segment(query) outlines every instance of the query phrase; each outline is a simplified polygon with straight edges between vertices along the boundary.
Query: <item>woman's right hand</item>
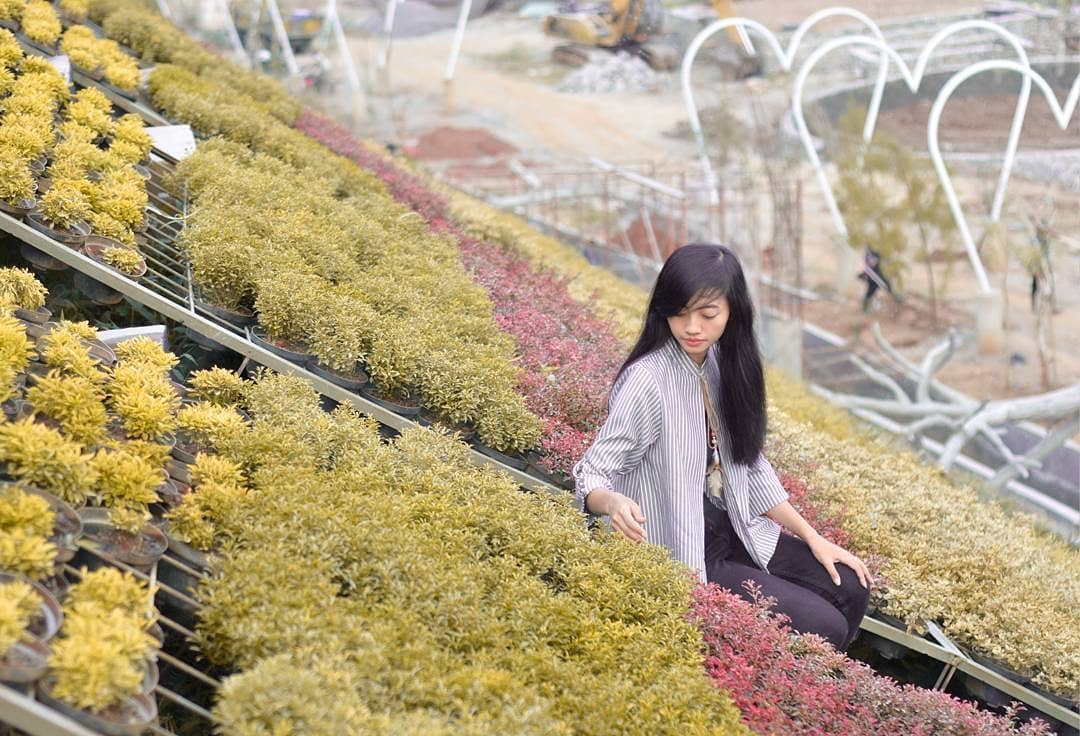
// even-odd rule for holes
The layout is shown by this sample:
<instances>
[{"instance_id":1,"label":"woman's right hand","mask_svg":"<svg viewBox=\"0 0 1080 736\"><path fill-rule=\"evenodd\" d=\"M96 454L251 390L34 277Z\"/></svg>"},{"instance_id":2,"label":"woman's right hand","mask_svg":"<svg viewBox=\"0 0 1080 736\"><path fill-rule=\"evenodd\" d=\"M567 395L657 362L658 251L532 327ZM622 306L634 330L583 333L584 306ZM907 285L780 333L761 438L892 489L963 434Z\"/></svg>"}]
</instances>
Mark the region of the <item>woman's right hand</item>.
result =
<instances>
[{"instance_id":1,"label":"woman's right hand","mask_svg":"<svg viewBox=\"0 0 1080 736\"><path fill-rule=\"evenodd\" d=\"M643 543L646 539L645 525L646 519L637 503L625 495L614 493L609 508L609 515L613 529L622 534L632 541Z\"/></svg>"}]
</instances>

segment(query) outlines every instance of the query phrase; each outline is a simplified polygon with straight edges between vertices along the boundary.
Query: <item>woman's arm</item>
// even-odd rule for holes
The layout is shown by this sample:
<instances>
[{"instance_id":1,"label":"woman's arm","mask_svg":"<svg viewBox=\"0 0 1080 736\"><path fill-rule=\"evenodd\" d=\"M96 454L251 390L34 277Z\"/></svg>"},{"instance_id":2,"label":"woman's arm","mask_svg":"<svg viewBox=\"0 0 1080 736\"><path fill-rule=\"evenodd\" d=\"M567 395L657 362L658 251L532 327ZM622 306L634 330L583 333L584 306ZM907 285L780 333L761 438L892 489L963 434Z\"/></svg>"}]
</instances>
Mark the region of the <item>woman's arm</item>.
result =
<instances>
[{"instance_id":1,"label":"woman's arm","mask_svg":"<svg viewBox=\"0 0 1080 736\"><path fill-rule=\"evenodd\" d=\"M607 418L594 441L574 468L576 492L585 509L593 513L610 516L613 529L636 541L644 541L646 537L644 526L646 520L637 503L626 496L613 490L615 478L635 467L659 436L662 419L662 405L659 388L650 374L639 366L631 366L613 389Z\"/></svg>"},{"instance_id":2,"label":"woman's arm","mask_svg":"<svg viewBox=\"0 0 1080 736\"><path fill-rule=\"evenodd\" d=\"M841 585L840 576L835 567L836 563L845 564L855 572L864 588L869 587L874 581L864 562L851 553L821 536L786 499L767 511L766 516L790 531L807 543L816 558L827 570L834 584Z\"/></svg>"}]
</instances>

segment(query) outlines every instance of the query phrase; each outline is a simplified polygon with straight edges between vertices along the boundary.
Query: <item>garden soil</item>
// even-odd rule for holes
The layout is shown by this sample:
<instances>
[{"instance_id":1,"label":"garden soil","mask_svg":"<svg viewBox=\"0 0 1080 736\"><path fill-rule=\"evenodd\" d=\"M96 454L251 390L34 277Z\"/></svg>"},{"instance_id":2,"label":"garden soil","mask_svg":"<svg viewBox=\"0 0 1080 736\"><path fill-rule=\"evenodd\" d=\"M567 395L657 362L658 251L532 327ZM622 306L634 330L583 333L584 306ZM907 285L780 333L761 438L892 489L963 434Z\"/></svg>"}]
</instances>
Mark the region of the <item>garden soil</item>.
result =
<instances>
[{"instance_id":1,"label":"garden soil","mask_svg":"<svg viewBox=\"0 0 1080 736\"><path fill-rule=\"evenodd\" d=\"M396 39L388 74L370 73L365 97L353 114L359 132L374 139L389 142L442 169L504 170L509 152L530 160L581 162L592 156L612 162L641 161L690 166L696 153L689 137L670 135L687 117L675 74L663 75L659 89L648 93L570 94L555 89L568 70L553 63L549 54L558 41L542 34L540 18L522 18L510 11L496 11L471 21L452 83L443 82L453 31ZM1008 286L1007 341L993 355L980 354L974 338L976 281L966 258L955 260L937 325L930 319L922 266L911 266L903 290L909 297L901 306L879 298L877 310L865 317L858 308L864 283L855 278L860 266L859 254L838 252L831 220L811 171L803 167L804 286L820 296L805 304L805 318L845 338L869 342L868 319L879 319L886 336L916 363L951 325L961 333L961 348L938 375L943 381L977 398L999 398L1041 391L1040 370L1029 299L1031 279L1014 260L1003 274L995 257L985 256L992 284ZM1080 237L1070 247L1062 242L1080 232L1078 197L1014 178L1009 189L1010 214L1017 218L1037 207L1054 210L1054 231L1064 236L1055 244L1058 312L1053 316L1054 386L1080 381L1080 254ZM740 0L736 10L775 29L795 23L821 7L821 3ZM908 2L849 2L878 20L923 13L938 14L972 8L971 2L913 0ZM1008 121L1012 113L1008 104L991 100L977 117L950 112L945 119L963 130L946 135L946 142L1001 137L991 126L975 129L964 120ZM914 140L926 111L914 106L883 115L882 126ZM996 176L957 178L956 188L968 208L981 209ZM1077 133L1076 123L1066 134L1054 133L1033 99L1033 116L1025 131L1025 141L1051 137L1053 145L1066 145ZM352 37L354 58L372 61L383 45L377 37ZM701 75L702 96L716 80L706 68ZM743 83L761 91L761 80Z\"/></svg>"}]
</instances>

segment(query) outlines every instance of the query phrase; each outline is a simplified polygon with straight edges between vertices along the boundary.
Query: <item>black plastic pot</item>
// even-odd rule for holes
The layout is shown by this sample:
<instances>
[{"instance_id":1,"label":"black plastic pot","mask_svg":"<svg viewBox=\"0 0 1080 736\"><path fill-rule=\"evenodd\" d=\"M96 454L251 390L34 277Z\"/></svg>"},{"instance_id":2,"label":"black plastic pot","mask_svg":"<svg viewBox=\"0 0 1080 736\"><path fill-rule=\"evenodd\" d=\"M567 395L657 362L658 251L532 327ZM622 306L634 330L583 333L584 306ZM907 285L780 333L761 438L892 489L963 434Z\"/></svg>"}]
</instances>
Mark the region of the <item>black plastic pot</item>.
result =
<instances>
[{"instance_id":1,"label":"black plastic pot","mask_svg":"<svg viewBox=\"0 0 1080 736\"><path fill-rule=\"evenodd\" d=\"M196 305L213 315L223 320L239 327L246 327L255 324L255 316L252 312L246 311L237 311L233 309L219 306L205 301L197 291L194 296Z\"/></svg>"},{"instance_id":2,"label":"black plastic pot","mask_svg":"<svg viewBox=\"0 0 1080 736\"><path fill-rule=\"evenodd\" d=\"M382 395L376 387L370 385L361 390L361 395L374 403L395 413L400 416L411 417L415 417L419 415L423 407L418 403L414 405L399 403Z\"/></svg>"},{"instance_id":3,"label":"black plastic pot","mask_svg":"<svg viewBox=\"0 0 1080 736\"><path fill-rule=\"evenodd\" d=\"M50 319L52 315L51 311L44 307L40 307L35 310L29 310L19 307L14 310L14 316L19 319L25 322L29 322L35 324L45 324Z\"/></svg>"},{"instance_id":4,"label":"black plastic pot","mask_svg":"<svg viewBox=\"0 0 1080 736\"><path fill-rule=\"evenodd\" d=\"M531 454L527 456L528 460L528 465L526 471L529 475L551 485L568 490L573 488L574 484L573 478L558 472L550 472L541 467L538 463L538 456Z\"/></svg>"},{"instance_id":5,"label":"black plastic pot","mask_svg":"<svg viewBox=\"0 0 1080 736\"><path fill-rule=\"evenodd\" d=\"M33 229L44 234L65 245L76 248L81 247L86 237L90 233L89 226L82 222L76 223L71 228L56 228L44 220L40 212L32 210L25 217L27 224Z\"/></svg>"},{"instance_id":6,"label":"black plastic pot","mask_svg":"<svg viewBox=\"0 0 1080 736\"><path fill-rule=\"evenodd\" d=\"M0 199L0 210L14 217L21 219L26 217L33 209L36 203L33 199L26 199L16 203L7 202L6 200Z\"/></svg>"},{"instance_id":7,"label":"black plastic pot","mask_svg":"<svg viewBox=\"0 0 1080 736\"><path fill-rule=\"evenodd\" d=\"M524 456L518 455L510 455L494 449L484 444L478 439L473 439L471 443L475 450L482 454L514 469L523 471L528 467L528 462Z\"/></svg>"},{"instance_id":8,"label":"black plastic pot","mask_svg":"<svg viewBox=\"0 0 1080 736\"><path fill-rule=\"evenodd\" d=\"M20 254L25 260L29 261L34 270L41 271L62 271L70 268L67 264L23 242L20 246Z\"/></svg>"},{"instance_id":9,"label":"black plastic pot","mask_svg":"<svg viewBox=\"0 0 1080 736\"><path fill-rule=\"evenodd\" d=\"M1030 678L1012 669L1005 663L991 657L983 655L977 652L971 651L967 653L974 661L1018 684L1025 685L1029 682Z\"/></svg>"},{"instance_id":10,"label":"black plastic pot","mask_svg":"<svg viewBox=\"0 0 1080 736\"><path fill-rule=\"evenodd\" d=\"M107 306L118 304L123 300L123 294L112 288L81 272L77 271L74 276L73 283L77 290L96 304Z\"/></svg>"},{"instance_id":11,"label":"black plastic pot","mask_svg":"<svg viewBox=\"0 0 1080 736\"><path fill-rule=\"evenodd\" d=\"M359 370L349 374L336 371L313 360L307 366L312 373L332 383L355 393L359 393L363 387L367 385L369 378L368 374Z\"/></svg>"},{"instance_id":12,"label":"black plastic pot","mask_svg":"<svg viewBox=\"0 0 1080 736\"><path fill-rule=\"evenodd\" d=\"M278 344L269 339L265 331L260 327L256 326L249 329L252 341L257 345L281 357L291 361L299 365L305 365L312 361L313 357L309 352L293 350Z\"/></svg>"}]
</instances>

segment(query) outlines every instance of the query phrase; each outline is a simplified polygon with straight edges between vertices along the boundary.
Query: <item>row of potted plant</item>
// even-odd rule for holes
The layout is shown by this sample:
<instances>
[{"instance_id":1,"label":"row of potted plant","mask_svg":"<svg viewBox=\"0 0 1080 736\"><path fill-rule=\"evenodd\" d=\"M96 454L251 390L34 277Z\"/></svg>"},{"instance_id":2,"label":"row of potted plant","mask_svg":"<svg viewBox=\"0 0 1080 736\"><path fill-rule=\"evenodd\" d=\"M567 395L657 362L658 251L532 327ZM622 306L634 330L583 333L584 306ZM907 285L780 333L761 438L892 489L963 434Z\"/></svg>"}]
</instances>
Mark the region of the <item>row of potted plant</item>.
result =
<instances>
[{"instance_id":1,"label":"row of potted plant","mask_svg":"<svg viewBox=\"0 0 1080 736\"><path fill-rule=\"evenodd\" d=\"M0 24L11 30L20 30L30 42L45 53L54 53L63 28L59 16L51 4L45 0L5 0L0 6Z\"/></svg>"},{"instance_id":2,"label":"row of potted plant","mask_svg":"<svg viewBox=\"0 0 1080 736\"><path fill-rule=\"evenodd\" d=\"M954 642L998 660L1045 689L1068 697L1080 691L1080 617L1071 595L1080 577L1080 555L1064 541L1039 532L1030 522L1007 513L997 504L981 501L974 489L953 483L940 470L922 465L913 455L864 434L843 439L815 430L775 407L770 416L769 456L778 471L799 477L814 503L837 515L853 549L861 553L875 552L885 557L889 586L880 602L882 610L921 631L925 621L936 621Z\"/></svg>"},{"instance_id":3,"label":"row of potted plant","mask_svg":"<svg viewBox=\"0 0 1080 736\"><path fill-rule=\"evenodd\" d=\"M139 68L135 59L122 51L118 43L110 39L99 39L90 28L82 25L72 25L63 34L60 41L60 50L68 56L74 66L94 79L102 80L118 90L131 96L136 92L141 79Z\"/></svg>"},{"instance_id":4,"label":"row of potted plant","mask_svg":"<svg viewBox=\"0 0 1080 736\"><path fill-rule=\"evenodd\" d=\"M635 339L639 331L646 300L643 292L603 269L591 265L573 249L538 233L518 218L494 209L462 193L439 184L422 171L410 168L408 162L400 158L392 158L373 145L359 141L345 128L328 117L305 107L293 126L337 153L351 159L364 168L375 173L395 198L423 216L435 232L449 232L462 242L502 247L527 259L540 272L555 272L579 306L578 313L588 313L603 321L612 321L617 337L626 343Z\"/></svg>"},{"instance_id":5,"label":"row of potted plant","mask_svg":"<svg viewBox=\"0 0 1080 736\"><path fill-rule=\"evenodd\" d=\"M373 425L342 406L331 416L319 409L317 394L294 377L266 376L241 391L253 423L240 431L261 439L222 438L221 471L236 491L221 493L212 534L228 539L231 552L221 561L220 574L200 586L199 647L212 661L242 670L223 684L214 713L223 734L243 733L269 721L306 733L333 733L345 723L373 733L449 732L732 733L822 733L838 723L877 724L888 733L1012 734L1011 723L942 695L896 686L837 654L816 638L795 636L767 613L713 587L698 589L689 608L690 576L653 547L634 545L603 530L591 536L568 500L519 493L509 481L470 465L460 443L416 429L385 445ZM251 453L252 444L302 447L301 455ZM701 690L701 652L719 690ZM724 692L739 685L748 688L733 694L742 713L734 713ZM854 706L846 712L841 705L855 688ZM317 507L306 501L314 492L321 500ZM1035 725L1020 733L1047 733ZM239 491L243 503L229 501Z\"/></svg>"},{"instance_id":6,"label":"row of potted plant","mask_svg":"<svg viewBox=\"0 0 1080 736\"><path fill-rule=\"evenodd\" d=\"M491 303L466 275L452 241L431 237L422 223L386 197L370 194L364 199L339 200L325 184L314 183L282 162L224 141L209 141L176 169L195 205L180 242L191 259L194 279L204 299L220 308L255 310L269 342L312 354L318 360L312 370L336 371L336 379L362 385L361 368L374 380L381 400L420 400L434 414L451 423L473 423L482 441L497 450L523 450L538 443L540 425L515 391L516 372L512 346L493 323Z\"/></svg>"},{"instance_id":7,"label":"row of potted plant","mask_svg":"<svg viewBox=\"0 0 1080 736\"><path fill-rule=\"evenodd\" d=\"M729 691L743 715L743 723L758 734L818 733L857 736L909 736L917 733L938 736L983 736L1016 734L1048 736L1051 732L1045 723L1036 719L1020 726L1013 721L1017 711L1008 708L1004 717L980 710L943 693L897 684L890 678L877 675L868 666L844 656L816 636L795 634L784 619L770 612L771 602L751 587L754 603L715 585L696 587L689 615L702 632L705 645L707 671L720 688Z\"/></svg>"},{"instance_id":8,"label":"row of potted plant","mask_svg":"<svg viewBox=\"0 0 1080 736\"><path fill-rule=\"evenodd\" d=\"M350 722L385 733L407 733L422 725L481 733L743 733L737 710L703 677L696 633L683 619L691 580L657 549L626 544L607 535L595 543L567 500L521 493L509 478L472 465L462 443L426 430L410 430L390 444L383 443L374 423L341 406L331 415L321 410L317 393L294 376L265 376L245 389L245 403L253 419L246 435L223 442L222 455L245 471L244 503L224 504L214 530L232 541L217 576L200 586L199 648L211 661L236 667L245 673L223 685L215 711L222 733L239 733L270 721L306 733L331 733ZM252 452L264 443L297 451ZM634 702L635 718L626 721L626 702Z\"/></svg>"},{"instance_id":9,"label":"row of potted plant","mask_svg":"<svg viewBox=\"0 0 1080 736\"><path fill-rule=\"evenodd\" d=\"M0 62L18 72L11 86L0 125L0 198L6 211L17 216L26 216L30 225L71 246L86 246L88 254L128 275L139 277L145 270L145 263L136 247L135 231L145 228L147 197L144 178L135 167L147 158L152 144L138 115L124 115L114 120L112 104L97 89L85 89L71 96L65 82L53 66L37 57L24 57L8 31L0 30ZM97 235L87 244L86 235ZM63 111L56 126L53 119Z\"/></svg>"},{"instance_id":10,"label":"row of potted plant","mask_svg":"<svg viewBox=\"0 0 1080 736\"><path fill-rule=\"evenodd\" d=\"M254 108L272 115L285 123L290 123L299 114L300 104L276 80L229 63L140 2L129 0L89 0L87 4L89 18L100 26L104 36L117 42L146 64L169 64L177 66L232 90L246 98Z\"/></svg>"}]
</instances>

